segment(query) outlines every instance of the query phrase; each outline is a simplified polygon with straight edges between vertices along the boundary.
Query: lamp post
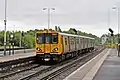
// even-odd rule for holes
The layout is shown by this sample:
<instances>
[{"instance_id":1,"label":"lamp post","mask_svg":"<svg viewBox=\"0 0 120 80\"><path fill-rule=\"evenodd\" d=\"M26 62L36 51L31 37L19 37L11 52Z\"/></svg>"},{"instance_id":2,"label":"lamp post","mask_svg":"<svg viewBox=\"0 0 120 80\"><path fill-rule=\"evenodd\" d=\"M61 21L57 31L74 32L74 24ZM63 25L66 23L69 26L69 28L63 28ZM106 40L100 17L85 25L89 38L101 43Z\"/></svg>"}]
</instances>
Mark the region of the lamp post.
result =
<instances>
[{"instance_id":1,"label":"lamp post","mask_svg":"<svg viewBox=\"0 0 120 80\"><path fill-rule=\"evenodd\" d=\"M51 10L55 10L55 8L43 8L43 10L48 10L48 29L49 31L50 23L50 12Z\"/></svg>"},{"instance_id":2,"label":"lamp post","mask_svg":"<svg viewBox=\"0 0 120 80\"><path fill-rule=\"evenodd\" d=\"M6 18L7 6L7 0L5 0L5 14L4 25L5 25L4 30L4 55L6 55L6 22L7 22Z\"/></svg>"},{"instance_id":3,"label":"lamp post","mask_svg":"<svg viewBox=\"0 0 120 80\"><path fill-rule=\"evenodd\" d=\"M118 18L117 17L118 21L118 43L119 41L119 24L120 26L119 21L119 7L115 7L117 6L111 8L117 10L117 16Z\"/></svg>"}]
</instances>

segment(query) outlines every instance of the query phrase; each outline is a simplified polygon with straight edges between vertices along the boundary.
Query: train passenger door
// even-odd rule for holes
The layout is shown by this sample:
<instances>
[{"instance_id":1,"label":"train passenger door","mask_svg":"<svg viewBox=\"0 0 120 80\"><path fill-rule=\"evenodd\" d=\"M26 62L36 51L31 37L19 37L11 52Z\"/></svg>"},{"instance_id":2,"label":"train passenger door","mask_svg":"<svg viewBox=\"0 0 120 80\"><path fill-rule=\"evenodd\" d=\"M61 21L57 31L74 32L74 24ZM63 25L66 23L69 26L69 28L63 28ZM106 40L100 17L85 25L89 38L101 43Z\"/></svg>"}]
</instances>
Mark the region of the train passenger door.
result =
<instances>
[{"instance_id":1,"label":"train passenger door","mask_svg":"<svg viewBox=\"0 0 120 80\"><path fill-rule=\"evenodd\" d=\"M51 34L49 33L45 33L44 36L44 44L45 42L44 47L44 53L50 53L51 49Z\"/></svg>"},{"instance_id":2,"label":"train passenger door","mask_svg":"<svg viewBox=\"0 0 120 80\"><path fill-rule=\"evenodd\" d=\"M64 53L68 52L70 50L69 37L65 36L64 36L63 40L64 48Z\"/></svg>"}]
</instances>

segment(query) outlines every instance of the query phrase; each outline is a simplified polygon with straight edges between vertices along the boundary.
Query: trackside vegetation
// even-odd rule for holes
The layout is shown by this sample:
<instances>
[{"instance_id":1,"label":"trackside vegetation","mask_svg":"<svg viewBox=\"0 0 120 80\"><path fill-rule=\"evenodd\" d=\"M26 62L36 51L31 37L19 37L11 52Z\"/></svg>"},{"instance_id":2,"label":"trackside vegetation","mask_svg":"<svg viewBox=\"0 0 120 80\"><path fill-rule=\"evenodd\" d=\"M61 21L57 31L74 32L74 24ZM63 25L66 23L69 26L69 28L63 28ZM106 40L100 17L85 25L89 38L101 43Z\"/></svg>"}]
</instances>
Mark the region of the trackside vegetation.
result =
<instances>
[{"instance_id":1,"label":"trackside vegetation","mask_svg":"<svg viewBox=\"0 0 120 80\"><path fill-rule=\"evenodd\" d=\"M27 48L34 48L35 46L35 32L39 29L34 29L36 30L31 30L24 32L23 31L21 32L22 31L13 31L15 32L7 31L6 35L7 33L7 46L11 45L9 43L9 37L10 33L14 33L15 37L14 38L14 46L19 47L20 47L20 43L22 48L23 47L25 46ZM90 33L83 32L81 31L77 31L77 35L86 36L90 37L95 38L95 43L98 44L100 43L100 38ZM4 31L0 31L0 48L2 48L4 44ZM61 29L57 32L61 32L71 34L76 34L74 32L74 28L71 28L67 31L62 31ZM22 35L22 32L24 33ZM21 39L21 43L20 41Z\"/></svg>"}]
</instances>

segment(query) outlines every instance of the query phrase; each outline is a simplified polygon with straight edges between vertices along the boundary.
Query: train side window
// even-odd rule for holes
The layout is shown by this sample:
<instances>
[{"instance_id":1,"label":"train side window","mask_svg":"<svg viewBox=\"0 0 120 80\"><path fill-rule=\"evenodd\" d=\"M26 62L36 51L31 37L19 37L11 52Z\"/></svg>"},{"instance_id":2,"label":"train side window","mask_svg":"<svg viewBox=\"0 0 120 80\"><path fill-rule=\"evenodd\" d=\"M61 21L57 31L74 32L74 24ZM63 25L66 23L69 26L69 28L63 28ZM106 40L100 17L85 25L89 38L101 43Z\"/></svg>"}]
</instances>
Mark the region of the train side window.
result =
<instances>
[{"instance_id":1,"label":"train side window","mask_svg":"<svg viewBox=\"0 0 120 80\"><path fill-rule=\"evenodd\" d=\"M67 38L65 38L65 45L67 45Z\"/></svg>"},{"instance_id":2,"label":"train side window","mask_svg":"<svg viewBox=\"0 0 120 80\"><path fill-rule=\"evenodd\" d=\"M81 43L83 44L83 39L81 37L80 42Z\"/></svg>"},{"instance_id":3,"label":"train side window","mask_svg":"<svg viewBox=\"0 0 120 80\"><path fill-rule=\"evenodd\" d=\"M82 42L83 40L83 44L85 44L85 41L83 37Z\"/></svg>"},{"instance_id":4,"label":"train side window","mask_svg":"<svg viewBox=\"0 0 120 80\"><path fill-rule=\"evenodd\" d=\"M79 44L79 38L77 38L76 41L77 44Z\"/></svg>"},{"instance_id":5,"label":"train side window","mask_svg":"<svg viewBox=\"0 0 120 80\"><path fill-rule=\"evenodd\" d=\"M92 44L92 40L90 42L92 47L93 42Z\"/></svg>"},{"instance_id":6,"label":"train side window","mask_svg":"<svg viewBox=\"0 0 120 80\"><path fill-rule=\"evenodd\" d=\"M79 45L81 41L81 40L79 37Z\"/></svg>"},{"instance_id":7,"label":"train side window","mask_svg":"<svg viewBox=\"0 0 120 80\"><path fill-rule=\"evenodd\" d=\"M70 40L70 44L74 45L72 44L74 44L74 39L72 37Z\"/></svg>"}]
</instances>

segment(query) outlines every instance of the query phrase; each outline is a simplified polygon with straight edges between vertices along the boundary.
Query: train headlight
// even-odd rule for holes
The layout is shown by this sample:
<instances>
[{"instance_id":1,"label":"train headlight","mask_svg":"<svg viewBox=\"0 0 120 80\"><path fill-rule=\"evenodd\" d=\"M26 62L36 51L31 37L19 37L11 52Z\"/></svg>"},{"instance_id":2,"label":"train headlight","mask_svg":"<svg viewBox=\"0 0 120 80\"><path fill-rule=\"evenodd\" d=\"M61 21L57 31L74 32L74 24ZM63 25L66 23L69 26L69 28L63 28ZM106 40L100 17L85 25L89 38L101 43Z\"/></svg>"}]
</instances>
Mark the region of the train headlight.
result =
<instances>
[{"instance_id":1,"label":"train headlight","mask_svg":"<svg viewBox=\"0 0 120 80\"><path fill-rule=\"evenodd\" d=\"M37 48L38 52L40 49L41 48Z\"/></svg>"},{"instance_id":2,"label":"train headlight","mask_svg":"<svg viewBox=\"0 0 120 80\"><path fill-rule=\"evenodd\" d=\"M55 47L52 51L54 52L58 50L57 46L56 49Z\"/></svg>"},{"instance_id":3,"label":"train headlight","mask_svg":"<svg viewBox=\"0 0 120 80\"><path fill-rule=\"evenodd\" d=\"M43 51L39 48L36 49L41 52Z\"/></svg>"}]
</instances>

